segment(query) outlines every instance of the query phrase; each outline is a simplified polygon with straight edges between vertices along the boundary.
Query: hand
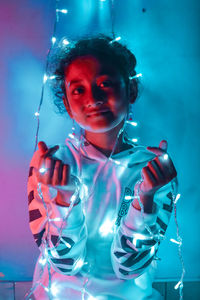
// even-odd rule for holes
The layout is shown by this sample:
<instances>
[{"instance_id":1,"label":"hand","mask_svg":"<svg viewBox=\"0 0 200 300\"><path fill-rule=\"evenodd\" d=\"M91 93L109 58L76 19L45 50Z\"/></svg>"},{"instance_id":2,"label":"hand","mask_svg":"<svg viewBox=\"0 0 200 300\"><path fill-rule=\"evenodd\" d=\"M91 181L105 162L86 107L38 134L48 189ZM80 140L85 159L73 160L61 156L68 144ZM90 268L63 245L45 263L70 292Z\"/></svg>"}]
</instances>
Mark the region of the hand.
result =
<instances>
[{"instance_id":1,"label":"hand","mask_svg":"<svg viewBox=\"0 0 200 300\"><path fill-rule=\"evenodd\" d=\"M140 186L139 193L140 199L144 206L144 211L148 212L152 212L153 202L153 197L156 191L160 188L168 183L178 175L172 161L167 153L167 141L163 140L159 143L159 147L147 147L147 151L148 150L158 155L146 165L142 170L141 174L143 181ZM134 202L134 206L136 209L140 209L140 205L139 205L138 201ZM138 187L137 185L134 192L136 196Z\"/></svg>"},{"instance_id":2,"label":"hand","mask_svg":"<svg viewBox=\"0 0 200 300\"><path fill-rule=\"evenodd\" d=\"M65 164L60 160L53 157L53 155L59 148L59 146L57 145L51 148L48 148L46 144L42 141L38 143L39 154L40 154L37 173L37 178L39 182L48 185L55 187L57 189L57 193L56 202L61 205L68 206L69 206L69 203L66 203L65 199L70 198L73 193L75 188L70 191L68 190L64 190L64 186L65 187L69 184L70 174L70 166L66 164Z\"/></svg>"},{"instance_id":3,"label":"hand","mask_svg":"<svg viewBox=\"0 0 200 300\"><path fill-rule=\"evenodd\" d=\"M37 176L39 182L56 187L57 186L63 186L67 185L69 181L69 177L70 169L69 165L65 164L60 160L53 157L53 155L59 148L59 146L55 146L51 148L48 149L47 145L43 142L42 141L38 143L39 152L40 156L39 161Z\"/></svg>"},{"instance_id":4,"label":"hand","mask_svg":"<svg viewBox=\"0 0 200 300\"><path fill-rule=\"evenodd\" d=\"M147 166L142 169L142 175L143 181L140 187L140 189L142 193L153 194L160 188L168 183L174 178L178 175L172 161L167 153L167 145L168 147L167 141L163 140L160 143L158 148L156 147L147 147L147 151L148 150L156 154L157 156L147 164Z\"/></svg>"}]
</instances>

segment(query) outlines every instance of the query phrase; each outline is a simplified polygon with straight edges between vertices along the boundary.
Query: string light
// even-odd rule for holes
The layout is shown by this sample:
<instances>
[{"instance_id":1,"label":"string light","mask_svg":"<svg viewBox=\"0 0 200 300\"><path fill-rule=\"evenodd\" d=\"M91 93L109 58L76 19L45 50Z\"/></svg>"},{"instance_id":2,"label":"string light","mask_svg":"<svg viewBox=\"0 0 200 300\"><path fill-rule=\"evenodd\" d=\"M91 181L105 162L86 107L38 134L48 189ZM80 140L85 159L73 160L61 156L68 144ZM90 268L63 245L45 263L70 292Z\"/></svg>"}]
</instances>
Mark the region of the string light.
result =
<instances>
[{"instance_id":1,"label":"string light","mask_svg":"<svg viewBox=\"0 0 200 300\"><path fill-rule=\"evenodd\" d=\"M40 264L44 266L46 263L47 262L46 258L41 257L39 261Z\"/></svg>"},{"instance_id":2,"label":"string light","mask_svg":"<svg viewBox=\"0 0 200 300\"><path fill-rule=\"evenodd\" d=\"M126 123L136 127L137 125L138 127L138 123L136 122L132 122L134 121L127 120Z\"/></svg>"},{"instance_id":3,"label":"string light","mask_svg":"<svg viewBox=\"0 0 200 300\"><path fill-rule=\"evenodd\" d=\"M134 143L138 142L138 139L137 138L132 138L134 139L131 139L133 143L134 141Z\"/></svg>"},{"instance_id":4,"label":"string light","mask_svg":"<svg viewBox=\"0 0 200 300\"><path fill-rule=\"evenodd\" d=\"M121 40L121 37L118 37L109 42L109 44L111 44L117 41Z\"/></svg>"},{"instance_id":5,"label":"string light","mask_svg":"<svg viewBox=\"0 0 200 300\"><path fill-rule=\"evenodd\" d=\"M67 14L68 12L68 10L66 9L56 9L56 12L61 12L59 13Z\"/></svg>"},{"instance_id":6,"label":"string light","mask_svg":"<svg viewBox=\"0 0 200 300\"><path fill-rule=\"evenodd\" d=\"M163 156L164 160L168 160L169 157L168 154L164 154Z\"/></svg>"},{"instance_id":7,"label":"string light","mask_svg":"<svg viewBox=\"0 0 200 300\"><path fill-rule=\"evenodd\" d=\"M50 271L50 265L51 267L48 251L49 250L56 253L55 249L61 241L67 246L65 247L71 248L71 245L61 238L63 227L66 220L70 214L74 204L77 198L78 192L77 188L76 191L72 196L70 200L70 204L68 212L62 221L61 229L59 235L58 241L53 249L49 247L48 237L50 232L47 232L47 240L41 239L44 247L44 256L40 258L39 263L43 268L47 263ZM28 300L35 290L39 285L43 287L46 292L50 293L54 296L56 296L58 292L58 288L55 283L51 284L51 275L49 271L49 274L49 288L45 286L41 283L41 279L44 271L44 267L43 270L40 274L39 280L36 284L31 290L26 299ZM175 285L175 289L180 289L180 299L182 299L183 278L185 271L182 257L180 254L180 248L182 245L182 240L178 233L178 227L177 230L177 240L171 238L170 241L178 245L183 269L181 280ZM57 40L55 36L56 30L56 24L59 20L59 13L65 14L69 13L67 9L60 9L56 8L56 19L55 19L53 35L51 39L51 47L48 52L47 56L47 60L45 72L48 68L48 60L49 54ZM44 93L44 86L48 80L52 80L55 79L55 75L49 76L45 73L43 77L43 83L40 103L37 112L35 112L35 116L38 117L38 125L36 137L35 151L37 146L37 141L39 126L39 122L40 108L42 104ZM108 234L113 232L113 221L108 220L100 227L99 231L102 236L106 236ZM113 5L114 1L112 0L112 26L113 40L109 42L111 44L117 41L121 40L121 37L114 37L114 28ZM61 218L50 219L48 214L48 210L45 203L41 192L41 196L43 200L43 204L46 210L48 223L51 222L61 221ZM76 262L75 268L80 268L84 265L84 261L81 259ZM114 146L111 154L109 160L112 160L115 164L123 166L120 162L111 158L114 151L115 146ZM140 200L140 197L137 198L141 208L141 213L144 218L144 209L143 205ZM138 238L145 239L144 236L138 234L133 240L133 244L136 244ZM174 200L174 204L175 206L181 194L173 194ZM129 77L130 80L142 77L142 73L140 73ZM88 282L88 278L86 278L84 285L82 290L83 298L84 299L85 288ZM137 126L137 122L133 122L132 120L126 120L126 124ZM155 236L147 225L145 225L151 236L152 237L157 237L158 235ZM62 40L63 45L67 45L70 43L66 38ZM129 196L125 196L125 200L131 200L136 197ZM89 296L88 300L96 300L93 296L88 294ZM44 168L40 168L40 173L43 173L47 170ZM137 142L138 141L137 137L130 140L133 142ZM152 247L151 252L152 256L155 251L155 247ZM75 138L74 134L69 134L69 137L73 139ZM166 153L163 157L165 160L168 159L168 155ZM85 189L88 196L88 187L85 185ZM100 0L101 2L105 2L107 0ZM175 213L175 221L176 219L176 211ZM118 138L121 133L121 131L118 135ZM56 5L58 2L56 0ZM139 182L141 183L141 179ZM48 228L49 231L49 225Z\"/></svg>"},{"instance_id":8,"label":"string light","mask_svg":"<svg viewBox=\"0 0 200 300\"><path fill-rule=\"evenodd\" d=\"M137 78L142 77L142 73L140 73L133 76L130 76L129 79L131 80Z\"/></svg>"},{"instance_id":9,"label":"string light","mask_svg":"<svg viewBox=\"0 0 200 300\"><path fill-rule=\"evenodd\" d=\"M53 45L54 45L56 41L56 37L53 36L51 39Z\"/></svg>"},{"instance_id":10,"label":"string light","mask_svg":"<svg viewBox=\"0 0 200 300\"><path fill-rule=\"evenodd\" d=\"M176 204L179 199L180 199L181 195L182 194L177 194L177 195L174 202Z\"/></svg>"},{"instance_id":11,"label":"string light","mask_svg":"<svg viewBox=\"0 0 200 300\"><path fill-rule=\"evenodd\" d=\"M68 45L70 43L67 39L63 39L62 43L64 44L62 45Z\"/></svg>"},{"instance_id":12,"label":"string light","mask_svg":"<svg viewBox=\"0 0 200 300\"><path fill-rule=\"evenodd\" d=\"M113 225L114 227L115 220L113 220L107 219L101 226L99 229L99 232L102 237L104 237L108 235L109 233L113 233Z\"/></svg>"},{"instance_id":13,"label":"string light","mask_svg":"<svg viewBox=\"0 0 200 300\"><path fill-rule=\"evenodd\" d=\"M43 79L43 83L47 83L46 82L48 78L49 77L45 74L44 73Z\"/></svg>"},{"instance_id":14,"label":"string light","mask_svg":"<svg viewBox=\"0 0 200 300\"><path fill-rule=\"evenodd\" d=\"M179 245L182 245L182 240L180 241L174 240L176 239L171 238L170 241Z\"/></svg>"},{"instance_id":15,"label":"string light","mask_svg":"<svg viewBox=\"0 0 200 300\"><path fill-rule=\"evenodd\" d=\"M39 171L42 175L43 174L46 172L46 168L43 167L39 169Z\"/></svg>"}]
</instances>

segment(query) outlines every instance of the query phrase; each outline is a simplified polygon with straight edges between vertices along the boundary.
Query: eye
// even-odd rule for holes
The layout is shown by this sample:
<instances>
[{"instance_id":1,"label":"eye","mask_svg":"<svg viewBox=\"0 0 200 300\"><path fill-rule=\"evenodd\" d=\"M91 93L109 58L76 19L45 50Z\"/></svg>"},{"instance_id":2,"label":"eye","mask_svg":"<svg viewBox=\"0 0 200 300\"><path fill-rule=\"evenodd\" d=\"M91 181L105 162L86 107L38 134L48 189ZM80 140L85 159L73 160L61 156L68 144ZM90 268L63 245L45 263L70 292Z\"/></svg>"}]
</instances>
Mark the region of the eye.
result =
<instances>
[{"instance_id":1,"label":"eye","mask_svg":"<svg viewBox=\"0 0 200 300\"><path fill-rule=\"evenodd\" d=\"M99 85L99 87L104 88L108 88L113 86L113 85L112 81L108 80L106 80L102 81Z\"/></svg>"},{"instance_id":2,"label":"eye","mask_svg":"<svg viewBox=\"0 0 200 300\"><path fill-rule=\"evenodd\" d=\"M72 90L72 94L75 95L79 95L84 93L84 87L80 86L81 87L76 87L76 88Z\"/></svg>"}]
</instances>

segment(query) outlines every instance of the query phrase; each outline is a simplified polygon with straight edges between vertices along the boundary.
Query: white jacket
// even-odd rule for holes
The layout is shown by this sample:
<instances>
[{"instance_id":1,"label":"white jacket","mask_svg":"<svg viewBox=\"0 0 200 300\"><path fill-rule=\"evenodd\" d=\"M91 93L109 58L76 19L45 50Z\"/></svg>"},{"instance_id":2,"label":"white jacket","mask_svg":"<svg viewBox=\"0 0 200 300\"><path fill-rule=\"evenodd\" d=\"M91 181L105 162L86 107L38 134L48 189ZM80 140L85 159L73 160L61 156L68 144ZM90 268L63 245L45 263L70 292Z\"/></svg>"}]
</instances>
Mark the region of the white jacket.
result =
<instances>
[{"instance_id":1,"label":"white jacket","mask_svg":"<svg viewBox=\"0 0 200 300\"><path fill-rule=\"evenodd\" d=\"M158 190L154 197L155 211L150 214L144 213L143 218L140 211L135 209L131 204L131 200L126 200L124 196L133 196L134 186L141 176L141 169L156 156L142 146L137 146L112 156L112 160L106 160L108 158L85 140L81 145L75 140L66 139L66 145L60 145L59 149L54 156L69 164L73 175L81 178L80 192L79 196L81 200L72 210L65 222L61 223L70 208L58 205L55 201L57 190L41 183L41 192L38 188L38 184L35 174L38 157L38 151L36 151L31 161L28 184L28 191L30 227L36 242L41 252L36 265L33 282L33 290L35 298L39 300L48 299L55 299L59 300L68 299L79 300L83 299L126 300L163 299L152 287L156 265L156 253L167 228L173 208L173 203L170 183ZM144 222L148 225L152 232L158 238L153 238L144 226ZM57 243L61 225L62 231L60 242ZM49 244L49 250L44 250L47 240ZM44 258L46 252L47 263ZM32 295L29 299L34 299Z\"/></svg>"}]
</instances>

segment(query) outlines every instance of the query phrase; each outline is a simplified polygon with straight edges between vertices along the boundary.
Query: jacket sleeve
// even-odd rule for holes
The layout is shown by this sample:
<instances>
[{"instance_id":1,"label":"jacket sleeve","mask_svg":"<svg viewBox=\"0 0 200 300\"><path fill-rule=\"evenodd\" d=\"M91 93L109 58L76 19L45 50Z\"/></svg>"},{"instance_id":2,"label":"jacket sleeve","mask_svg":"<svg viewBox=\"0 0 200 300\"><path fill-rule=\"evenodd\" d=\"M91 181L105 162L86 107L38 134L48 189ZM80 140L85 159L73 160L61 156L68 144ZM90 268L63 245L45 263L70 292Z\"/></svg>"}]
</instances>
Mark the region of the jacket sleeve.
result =
<instances>
[{"instance_id":1,"label":"jacket sleeve","mask_svg":"<svg viewBox=\"0 0 200 300\"><path fill-rule=\"evenodd\" d=\"M171 182L166 185L157 191L154 197L155 210L151 214L143 213L143 218L140 211L136 209L131 205L127 214L124 218L115 235L114 238L111 249L111 257L113 268L118 278L123 279L131 279L139 276L146 271L155 257L160 243L164 236L173 210L173 205L172 188ZM174 187L177 188L176 182ZM146 224L148 228L145 227ZM150 233L148 229L150 229Z\"/></svg>"},{"instance_id":2,"label":"jacket sleeve","mask_svg":"<svg viewBox=\"0 0 200 300\"><path fill-rule=\"evenodd\" d=\"M41 252L48 254L48 260L53 268L55 270L60 273L68 275L74 275L79 271L83 264L85 256L85 248L87 237L85 218L81 206L81 202L72 208L71 212L64 222L65 217L68 212L69 208L56 204L55 200L57 193L56 189L37 182L36 171L39 153L36 151L31 161L28 180L28 196L29 216L30 228L33 234L35 241ZM60 232L61 232L60 242L58 241ZM48 244L48 250L46 247Z\"/></svg>"}]
</instances>

